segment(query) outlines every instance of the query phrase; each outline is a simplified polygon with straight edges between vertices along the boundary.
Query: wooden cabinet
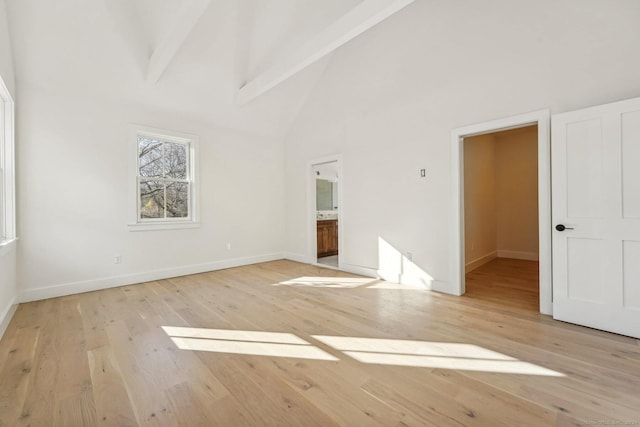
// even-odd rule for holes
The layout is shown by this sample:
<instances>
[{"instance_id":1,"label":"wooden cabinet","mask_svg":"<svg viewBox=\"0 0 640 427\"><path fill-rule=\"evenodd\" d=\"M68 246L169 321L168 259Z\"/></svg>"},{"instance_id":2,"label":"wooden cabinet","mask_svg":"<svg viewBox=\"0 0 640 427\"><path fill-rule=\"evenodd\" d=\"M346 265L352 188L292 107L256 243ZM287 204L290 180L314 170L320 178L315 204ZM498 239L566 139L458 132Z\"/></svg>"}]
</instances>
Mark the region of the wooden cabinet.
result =
<instances>
[{"instance_id":1,"label":"wooden cabinet","mask_svg":"<svg viewBox=\"0 0 640 427\"><path fill-rule=\"evenodd\" d=\"M319 220L317 223L317 256L322 257L334 255L338 254L338 220Z\"/></svg>"}]
</instances>

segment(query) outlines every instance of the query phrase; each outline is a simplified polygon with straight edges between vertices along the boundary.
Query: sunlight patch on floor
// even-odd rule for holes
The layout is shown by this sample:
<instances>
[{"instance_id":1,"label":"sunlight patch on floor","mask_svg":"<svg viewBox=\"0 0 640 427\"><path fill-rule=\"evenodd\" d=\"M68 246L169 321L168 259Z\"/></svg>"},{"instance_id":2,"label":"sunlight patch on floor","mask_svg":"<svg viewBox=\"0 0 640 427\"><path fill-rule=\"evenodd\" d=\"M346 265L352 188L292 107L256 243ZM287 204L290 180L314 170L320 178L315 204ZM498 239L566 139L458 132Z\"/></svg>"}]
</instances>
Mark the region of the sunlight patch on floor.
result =
<instances>
[{"instance_id":1,"label":"sunlight patch on floor","mask_svg":"<svg viewBox=\"0 0 640 427\"><path fill-rule=\"evenodd\" d=\"M179 349L196 351L277 357L284 357L331 361L339 360L337 358L295 335L288 333L283 333L256 331L230 330L199 328L163 326L163 329Z\"/></svg>"},{"instance_id":2,"label":"sunlight patch on floor","mask_svg":"<svg viewBox=\"0 0 640 427\"><path fill-rule=\"evenodd\" d=\"M425 287L407 284L402 284L386 281L379 281L366 287L367 289L390 290L402 290L423 291L429 291Z\"/></svg>"},{"instance_id":3,"label":"sunlight patch on floor","mask_svg":"<svg viewBox=\"0 0 640 427\"><path fill-rule=\"evenodd\" d=\"M386 290L426 290L425 286L418 286L411 284L402 284L371 278L323 277L299 277L299 278L283 281L272 286L299 286L325 288L357 288L361 287L369 289Z\"/></svg>"},{"instance_id":4,"label":"sunlight patch on floor","mask_svg":"<svg viewBox=\"0 0 640 427\"><path fill-rule=\"evenodd\" d=\"M171 337L176 346L183 350L189 350L250 355L296 358L334 361L339 359L314 346L308 345L298 345L239 341L202 339L179 337Z\"/></svg>"},{"instance_id":5,"label":"sunlight patch on floor","mask_svg":"<svg viewBox=\"0 0 640 427\"><path fill-rule=\"evenodd\" d=\"M515 358L474 344L374 338L313 335L312 338L362 363L440 369L450 369L513 374L561 377L566 375L541 366L519 360ZM277 332L163 326L162 328L178 348L184 350L276 357L285 357L338 362L338 358L294 334Z\"/></svg>"},{"instance_id":6,"label":"sunlight patch on floor","mask_svg":"<svg viewBox=\"0 0 640 427\"><path fill-rule=\"evenodd\" d=\"M182 327L162 326L163 330L171 337L178 337L225 340L235 340L251 342L275 343L284 344L311 345L308 342L293 334L289 333L237 330Z\"/></svg>"},{"instance_id":7,"label":"sunlight patch on floor","mask_svg":"<svg viewBox=\"0 0 640 427\"><path fill-rule=\"evenodd\" d=\"M314 277L306 276L281 282L273 285L276 286L280 286L284 285L293 286L323 287L334 288L353 288L376 282L378 279L367 278L345 277Z\"/></svg>"},{"instance_id":8,"label":"sunlight patch on floor","mask_svg":"<svg viewBox=\"0 0 640 427\"><path fill-rule=\"evenodd\" d=\"M564 374L499 353L473 344L386 339L326 336L313 335L313 338L330 346L363 363L374 364L477 371L514 374L563 377Z\"/></svg>"}]
</instances>

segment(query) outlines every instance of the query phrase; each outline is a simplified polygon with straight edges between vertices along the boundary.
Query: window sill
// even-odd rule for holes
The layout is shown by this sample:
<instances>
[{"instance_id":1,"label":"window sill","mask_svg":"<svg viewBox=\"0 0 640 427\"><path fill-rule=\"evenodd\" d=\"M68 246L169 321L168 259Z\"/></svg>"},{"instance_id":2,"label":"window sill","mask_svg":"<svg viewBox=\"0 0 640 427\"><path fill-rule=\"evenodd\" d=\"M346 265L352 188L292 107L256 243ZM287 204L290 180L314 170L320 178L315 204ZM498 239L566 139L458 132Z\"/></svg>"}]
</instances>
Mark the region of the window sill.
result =
<instances>
[{"instance_id":1,"label":"window sill","mask_svg":"<svg viewBox=\"0 0 640 427\"><path fill-rule=\"evenodd\" d=\"M148 223L138 223L128 224L129 231L146 231L169 230L199 228L201 223L195 222L153 222Z\"/></svg>"},{"instance_id":2,"label":"window sill","mask_svg":"<svg viewBox=\"0 0 640 427\"><path fill-rule=\"evenodd\" d=\"M15 238L3 241L0 242L0 256L3 256L13 251L16 245L16 243L18 239L16 238Z\"/></svg>"}]
</instances>

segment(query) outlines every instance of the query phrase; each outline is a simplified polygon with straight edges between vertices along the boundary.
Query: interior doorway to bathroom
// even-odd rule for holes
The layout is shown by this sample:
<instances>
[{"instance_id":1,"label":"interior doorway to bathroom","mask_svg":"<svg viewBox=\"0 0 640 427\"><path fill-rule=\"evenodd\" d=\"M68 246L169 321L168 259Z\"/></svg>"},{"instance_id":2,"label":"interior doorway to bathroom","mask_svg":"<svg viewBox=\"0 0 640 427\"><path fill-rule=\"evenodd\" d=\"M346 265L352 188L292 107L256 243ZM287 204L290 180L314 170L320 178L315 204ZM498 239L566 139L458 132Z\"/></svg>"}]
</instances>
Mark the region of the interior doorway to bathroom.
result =
<instances>
[{"instance_id":1,"label":"interior doorway to bathroom","mask_svg":"<svg viewBox=\"0 0 640 427\"><path fill-rule=\"evenodd\" d=\"M312 170L315 182L315 235L316 239L315 252L315 259L318 264L334 268L339 268L339 244L340 240L339 225L339 196L340 192L339 173L339 165L337 160L313 164Z\"/></svg>"}]
</instances>

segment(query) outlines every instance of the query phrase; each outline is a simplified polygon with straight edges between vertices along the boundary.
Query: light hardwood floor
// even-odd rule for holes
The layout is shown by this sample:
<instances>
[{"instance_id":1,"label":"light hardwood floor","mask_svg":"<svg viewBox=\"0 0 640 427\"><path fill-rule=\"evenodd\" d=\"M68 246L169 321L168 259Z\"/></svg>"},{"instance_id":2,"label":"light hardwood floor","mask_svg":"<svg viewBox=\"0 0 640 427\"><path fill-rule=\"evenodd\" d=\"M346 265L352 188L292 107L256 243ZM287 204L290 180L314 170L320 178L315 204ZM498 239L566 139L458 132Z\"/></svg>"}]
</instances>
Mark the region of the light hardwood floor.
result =
<instances>
[{"instance_id":1,"label":"light hardwood floor","mask_svg":"<svg viewBox=\"0 0 640 427\"><path fill-rule=\"evenodd\" d=\"M469 274L467 296L457 297L413 289L289 261L278 261L24 304L20 305L0 344L0 426L162 425L207 426L282 425L303 426L459 426L463 425L508 426L587 425L640 422L640 347L637 340L558 322L536 313L535 263L498 260Z\"/></svg>"}]
</instances>

